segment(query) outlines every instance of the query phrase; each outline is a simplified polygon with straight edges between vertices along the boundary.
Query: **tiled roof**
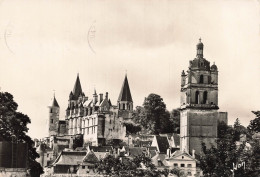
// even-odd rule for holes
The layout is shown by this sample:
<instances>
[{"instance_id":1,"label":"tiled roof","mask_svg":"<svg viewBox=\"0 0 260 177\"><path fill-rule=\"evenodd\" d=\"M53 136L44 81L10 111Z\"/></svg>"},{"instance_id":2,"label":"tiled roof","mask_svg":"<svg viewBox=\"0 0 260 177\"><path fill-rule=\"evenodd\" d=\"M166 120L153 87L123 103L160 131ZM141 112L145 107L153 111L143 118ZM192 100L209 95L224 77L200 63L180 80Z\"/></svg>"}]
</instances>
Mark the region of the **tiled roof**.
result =
<instances>
[{"instance_id":1,"label":"tiled roof","mask_svg":"<svg viewBox=\"0 0 260 177\"><path fill-rule=\"evenodd\" d=\"M84 157L85 157L86 153L86 152L69 151L62 151L58 157L54 162L53 165L77 165L82 162Z\"/></svg>"},{"instance_id":2,"label":"tiled roof","mask_svg":"<svg viewBox=\"0 0 260 177\"><path fill-rule=\"evenodd\" d=\"M89 153L88 151L85 157L84 156L83 162L92 163L98 163L99 161L99 160L93 151L89 151Z\"/></svg>"},{"instance_id":3,"label":"tiled roof","mask_svg":"<svg viewBox=\"0 0 260 177\"><path fill-rule=\"evenodd\" d=\"M142 147L125 147L126 151L129 152L129 156L135 156L142 155L145 151L146 153L146 148Z\"/></svg>"},{"instance_id":4,"label":"tiled roof","mask_svg":"<svg viewBox=\"0 0 260 177\"><path fill-rule=\"evenodd\" d=\"M127 76L126 75L121 89L121 90L118 100L119 101L128 101L132 102L132 98L128 82Z\"/></svg>"},{"instance_id":5,"label":"tiled roof","mask_svg":"<svg viewBox=\"0 0 260 177\"><path fill-rule=\"evenodd\" d=\"M167 152L168 147L169 149L169 144L168 140L166 136L156 136L156 141L157 139L158 146L160 153L162 153L166 154Z\"/></svg>"}]
</instances>

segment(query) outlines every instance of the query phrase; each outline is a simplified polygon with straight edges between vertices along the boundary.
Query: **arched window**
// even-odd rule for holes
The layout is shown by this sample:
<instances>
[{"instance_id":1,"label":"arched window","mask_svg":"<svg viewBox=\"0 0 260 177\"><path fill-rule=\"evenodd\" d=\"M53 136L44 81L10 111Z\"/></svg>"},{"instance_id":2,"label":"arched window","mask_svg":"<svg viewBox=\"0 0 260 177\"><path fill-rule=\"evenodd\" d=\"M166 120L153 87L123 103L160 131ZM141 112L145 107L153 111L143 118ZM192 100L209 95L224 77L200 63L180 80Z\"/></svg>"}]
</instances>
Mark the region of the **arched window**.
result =
<instances>
[{"instance_id":1,"label":"arched window","mask_svg":"<svg viewBox=\"0 0 260 177\"><path fill-rule=\"evenodd\" d=\"M208 97L207 92L206 90L203 94L203 104L206 104L207 102L207 95Z\"/></svg>"},{"instance_id":2,"label":"arched window","mask_svg":"<svg viewBox=\"0 0 260 177\"><path fill-rule=\"evenodd\" d=\"M195 104L199 104L199 91L196 91L195 96Z\"/></svg>"},{"instance_id":3,"label":"arched window","mask_svg":"<svg viewBox=\"0 0 260 177\"><path fill-rule=\"evenodd\" d=\"M208 84L211 84L211 76L208 76Z\"/></svg>"},{"instance_id":4,"label":"arched window","mask_svg":"<svg viewBox=\"0 0 260 177\"><path fill-rule=\"evenodd\" d=\"M204 79L202 74L201 76L200 74L200 78L199 83L203 83L203 79Z\"/></svg>"}]
</instances>

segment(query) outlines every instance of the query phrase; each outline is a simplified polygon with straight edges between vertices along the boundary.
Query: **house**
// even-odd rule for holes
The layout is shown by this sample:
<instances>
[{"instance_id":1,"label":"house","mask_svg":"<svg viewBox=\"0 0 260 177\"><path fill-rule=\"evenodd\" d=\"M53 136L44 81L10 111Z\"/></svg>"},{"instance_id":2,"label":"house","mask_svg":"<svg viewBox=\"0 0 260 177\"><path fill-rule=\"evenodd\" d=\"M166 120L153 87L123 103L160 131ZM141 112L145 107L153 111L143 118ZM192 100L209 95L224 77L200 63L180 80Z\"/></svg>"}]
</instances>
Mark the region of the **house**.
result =
<instances>
[{"instance_id":1,"label":"house","mask_svg":"<svg viewBox=\"0 0 260 177\"><path fill-rule=\"evenodd\" d=\"M107 157L110 154L107 152L95 152L91 150L89 150L86 155L83 159L83 161L79 164L77 172L77 175L86 174L90 175L94 175L97 174L97 166L100 160L101 160Z\"/></svg>"},{"instance_id":2,"label":"house","mask_svg":"<svg viewBox=\"0 0 260 177\"><path fill-rule=\"evenodd\" d=\"M175 152L165 159L165 161L169 169L178 168L179 168L184 171L187 175L188 176L196 176L200 174L200 171L196 166L195 152L193 150L193 154L192 156L188 153L184 151L175 151Z\"/></svg>"},{"instance_id":3,"label":"house","mask_svg":"<svg viewBox=\"0 0 260 177\"><path fill-rule=\"evenodd\" d=\"M47 168L50 168L49 173L54 174L76 174L78 169L79 164L81 164L87 153L86 151L62 151L55 161Z\"/></svg>"}]
</instances>

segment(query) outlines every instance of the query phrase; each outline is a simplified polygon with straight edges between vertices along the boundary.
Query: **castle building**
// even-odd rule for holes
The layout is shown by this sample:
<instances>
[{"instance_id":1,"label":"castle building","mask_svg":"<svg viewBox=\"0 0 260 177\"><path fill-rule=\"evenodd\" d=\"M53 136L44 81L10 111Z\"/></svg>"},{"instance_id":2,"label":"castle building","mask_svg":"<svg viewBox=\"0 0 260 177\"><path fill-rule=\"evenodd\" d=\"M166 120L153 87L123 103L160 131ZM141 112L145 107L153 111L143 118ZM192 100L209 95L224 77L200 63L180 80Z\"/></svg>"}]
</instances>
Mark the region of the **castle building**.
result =
<instances>
[{"instance_id":1,"label":"castle building","mask_svg":"<svg viewBox=\"0 0 260 177\"><path fill-rule=\"evenodd\" d=\"M211 66L209 61L203 57L203 52L204 46L200 39L197 45L197 56L189 63L189 67L187 71L182 71L181 78L181 90L180 125L181 150L189 152L191 154L194 149L196 153L201 152L201 142L203 141L209 148L211 144L215 144L215 140L217 137L217 126L220 121L227 122L227 112L218 112L218 69L215 63Z\"/></svg>"},{"instance_id":2,"label":"castle building","mask_svg":"<svg viewBox=\"0 0 260 177\"><path fill-rule=\"evenodd\" d=\"M117 101L117 105L112 105L107 91L104 96L101 92L98 96L95 88L93 95L90 97L85 96L80 83L79 75L77 75L76 81L73 89L69 95L68 106L66 112L65 120L59 120L59 113L60 109L57 101L55 95L49 107L49 119L47 124L49 136L71 136L82 135L83 137L84 143L89 143L92 145L104 145L107 140L118 139L124 140L126 133L126 128L124 125L125 120L131 119L133 110L133 102L130 89L126 75Z\"/></svg>"}]
</instances>

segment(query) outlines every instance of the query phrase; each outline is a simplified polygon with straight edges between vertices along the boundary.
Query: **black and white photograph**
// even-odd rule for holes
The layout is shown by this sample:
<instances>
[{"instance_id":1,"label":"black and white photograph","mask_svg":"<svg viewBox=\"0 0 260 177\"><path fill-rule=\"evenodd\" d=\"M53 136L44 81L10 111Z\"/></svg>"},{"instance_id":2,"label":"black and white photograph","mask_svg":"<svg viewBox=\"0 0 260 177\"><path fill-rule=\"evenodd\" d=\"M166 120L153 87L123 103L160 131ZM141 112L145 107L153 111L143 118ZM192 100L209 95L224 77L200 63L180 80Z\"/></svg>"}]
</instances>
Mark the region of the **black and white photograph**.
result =
<instances>
[{"instance_id":1,"label":"black and white photograph","mask_svg":"<svg viewBox=\"0 0 260 177\"><path fill-rule=\"evenodd\" d=\"M260 177L260 0L101 0L0 0L0 177Z\"/></svg>"}]
</instances>

